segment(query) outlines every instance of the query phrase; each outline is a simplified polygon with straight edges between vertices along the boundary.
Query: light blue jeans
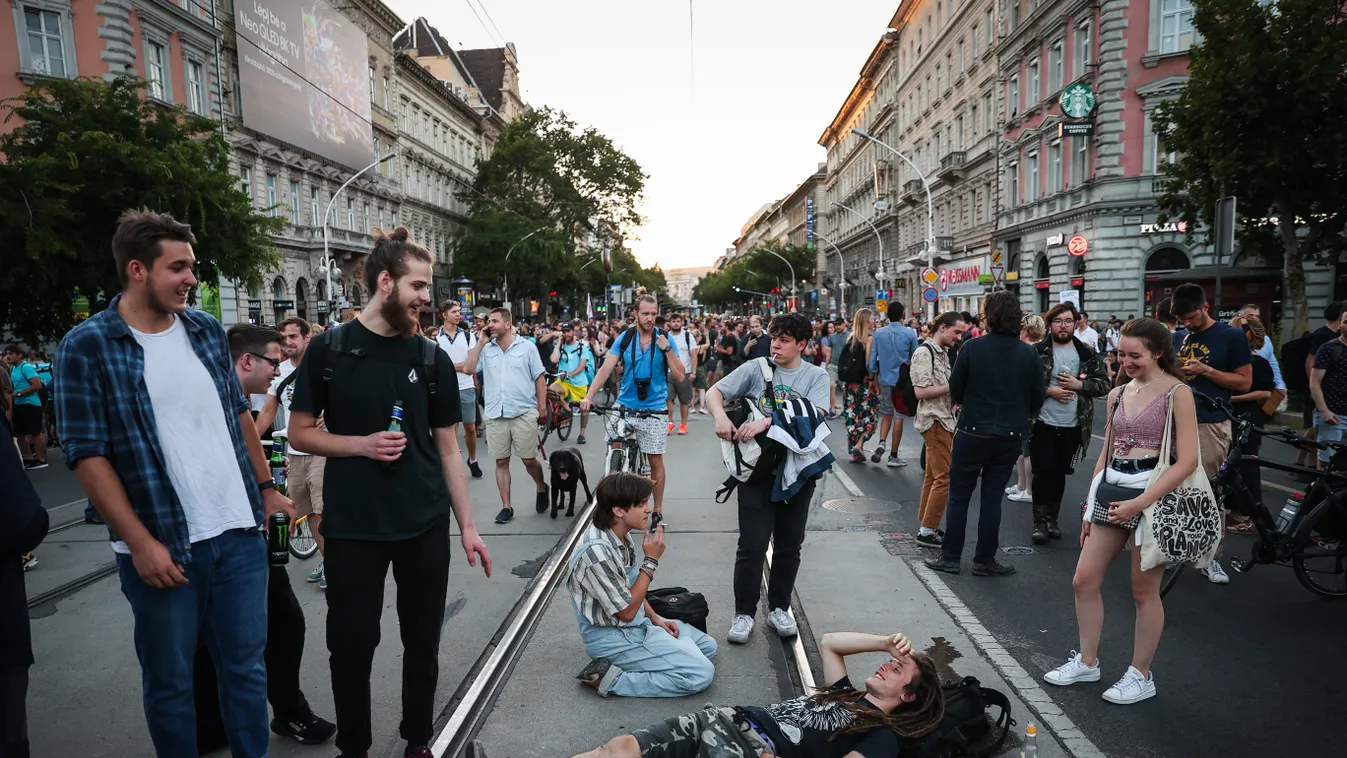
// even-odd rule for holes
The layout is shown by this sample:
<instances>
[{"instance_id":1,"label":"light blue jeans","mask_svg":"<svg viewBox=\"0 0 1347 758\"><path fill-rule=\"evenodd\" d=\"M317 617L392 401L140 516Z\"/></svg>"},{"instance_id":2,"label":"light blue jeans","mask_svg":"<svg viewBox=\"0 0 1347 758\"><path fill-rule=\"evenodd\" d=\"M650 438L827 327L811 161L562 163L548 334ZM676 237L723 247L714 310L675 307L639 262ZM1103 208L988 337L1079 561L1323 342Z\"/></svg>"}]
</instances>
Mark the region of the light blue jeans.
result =
<instances>
[{"instance_id":1,"label":"light blue jeans","mask_svg":"<svg viewBox=\"0 0 1347 758\"><path fill-rule=\"evenodd\" d=\"M675 621L680 634L676 638L649 620L643 607L629 624L613 627L594 626L575 608L575 613L585 651L592 658L607 658L622 672L603 694L627 697L680 697L694 694L710 687L714 674L714 665L710 659L717 653L717 644L712 637L681 621ZM629 581L634 583L640 568L632 567L629 571ZM577 555L584 549L583 545L572 554Z\"/></svg>"}]
</instances>

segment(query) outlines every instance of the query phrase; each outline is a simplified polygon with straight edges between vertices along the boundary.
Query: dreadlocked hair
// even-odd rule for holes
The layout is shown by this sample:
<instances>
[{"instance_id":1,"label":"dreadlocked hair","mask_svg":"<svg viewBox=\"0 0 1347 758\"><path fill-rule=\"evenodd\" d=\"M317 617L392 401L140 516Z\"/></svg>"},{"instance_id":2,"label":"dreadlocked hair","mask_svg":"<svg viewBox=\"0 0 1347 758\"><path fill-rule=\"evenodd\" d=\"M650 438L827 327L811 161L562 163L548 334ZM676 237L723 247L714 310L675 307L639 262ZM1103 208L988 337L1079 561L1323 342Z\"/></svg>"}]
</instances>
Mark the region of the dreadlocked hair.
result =
<instances>
[{"instance_id":1,"label":"dreadlocked hair","mask_svg":"<svg viewBox=\"0 0 1347 758\"><path fill-rule=\"evenodd\" d=\"M901 703L891 714L859 704L866 691L834 686L822 688L809 698L817 704L838 703L853 716L850 725L830 736L830 740L844 734L863 732L886 727L905 739L917 739L934 731L942 721L945 708L941 679L931 658L927 655L914 653L911 658L917 663L918 673L904 690L913 696L913 701Z\"/></svg>"}]
</instances>

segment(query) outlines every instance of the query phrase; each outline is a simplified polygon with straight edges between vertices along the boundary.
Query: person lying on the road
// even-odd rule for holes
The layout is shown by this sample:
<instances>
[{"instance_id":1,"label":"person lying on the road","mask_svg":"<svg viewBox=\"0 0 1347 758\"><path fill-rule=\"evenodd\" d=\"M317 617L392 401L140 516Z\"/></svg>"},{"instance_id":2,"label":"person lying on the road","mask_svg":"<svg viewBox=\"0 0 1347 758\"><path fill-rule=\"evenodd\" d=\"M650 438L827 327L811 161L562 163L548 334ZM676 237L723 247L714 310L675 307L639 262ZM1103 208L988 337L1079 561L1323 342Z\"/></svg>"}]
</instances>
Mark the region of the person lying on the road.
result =
<instances>
[{"instance_id":1,"label":"person lying on the road","mask_svg":"<svg viewBox=\"0 0 1347 758\"><path fill-rule=\"evenodd\" d=\"M850 632L825 633L820 644L824 685L817 693L762 707L710 707L625 734L575 758L890 758L899 754L901 740L920 738L938 728L945 711L940 678L930 657L912 652L909 640L901 633L884 636ZM893 656L864 681L861 691L854 688L847 674L844 656L870 652L886 652Z\"/></svg>"},{"instance_id":2,"label":"person lying on the road","mask_svg":"<svg viewBox=\"0 0 1347 758\"><path fill-rule=\"evenodd\" d=\"M629 472L605 475L595 488L596 504L590 526L570 558L568 587L585 651L594 659L577 678L606 697L612 695L635 697L677 697L697 693L709 687L715 672L710 658L716 654L717 643L705 633L681 621L661 619L644 600L665 549L663 523L645 534L643 545L644 558L639 563L628 535L634 530L647 530L655 482Z\"/></svg>"}]
</instances>

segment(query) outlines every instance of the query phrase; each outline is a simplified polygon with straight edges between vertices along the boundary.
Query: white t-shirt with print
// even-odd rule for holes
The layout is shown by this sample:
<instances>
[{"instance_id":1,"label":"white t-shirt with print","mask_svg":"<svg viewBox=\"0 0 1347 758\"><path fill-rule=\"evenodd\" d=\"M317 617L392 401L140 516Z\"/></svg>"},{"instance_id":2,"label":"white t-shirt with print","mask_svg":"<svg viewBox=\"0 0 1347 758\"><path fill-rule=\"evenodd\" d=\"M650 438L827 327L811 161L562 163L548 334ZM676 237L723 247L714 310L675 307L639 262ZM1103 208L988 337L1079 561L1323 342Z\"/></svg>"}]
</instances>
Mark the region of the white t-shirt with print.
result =
<instances>
[{"instance_id":1,"label":"white t-shirt with print","mask_svg":"<svg viewBox=\"0 0 1347 758\"><path fill-rule=\"evenodd\" d=\"M299 377L291 381L286 381L298 368L290 360L286 360L281 363L279 376L271 382L268 392L268 396L276 396L280 404L272 427L277 430L288 430L290 418L290 409L295 390L295 383L301 379ZM290 455L306 456L310 454L296 450L287 443L287 450ZM279 387L282 383L286 384L283 390Z\"/></svg>"}]
</instances>

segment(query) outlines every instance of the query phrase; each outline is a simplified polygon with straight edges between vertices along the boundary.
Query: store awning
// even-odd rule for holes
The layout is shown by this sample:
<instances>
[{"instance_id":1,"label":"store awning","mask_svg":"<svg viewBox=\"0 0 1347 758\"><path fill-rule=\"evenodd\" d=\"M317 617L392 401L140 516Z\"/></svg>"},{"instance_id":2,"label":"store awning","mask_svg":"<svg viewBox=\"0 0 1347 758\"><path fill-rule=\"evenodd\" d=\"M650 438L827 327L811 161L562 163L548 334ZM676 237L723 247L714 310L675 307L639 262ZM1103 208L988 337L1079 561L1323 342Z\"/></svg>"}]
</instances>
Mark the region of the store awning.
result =
<instances>
[{"instance_id":1,"label":"store awning","mask_svg":"<svg viewBox=\"0 0 1347 758\"><path fill-rule=\"evenodd\" d=\"M1219 269L1221 279L1234 280L1263 279L1271 278L1276 279L1282 277L1282 270L1272 267L1261 267L1257 268L1224 266L1201 266L1193 268L1168 272L1146 272L1145 277L1146 281L1172 282L1199 281L1214 280Z\"/></svg>"}]
</instances>

